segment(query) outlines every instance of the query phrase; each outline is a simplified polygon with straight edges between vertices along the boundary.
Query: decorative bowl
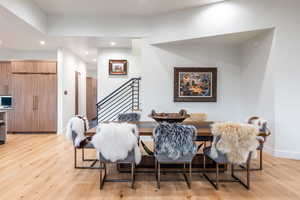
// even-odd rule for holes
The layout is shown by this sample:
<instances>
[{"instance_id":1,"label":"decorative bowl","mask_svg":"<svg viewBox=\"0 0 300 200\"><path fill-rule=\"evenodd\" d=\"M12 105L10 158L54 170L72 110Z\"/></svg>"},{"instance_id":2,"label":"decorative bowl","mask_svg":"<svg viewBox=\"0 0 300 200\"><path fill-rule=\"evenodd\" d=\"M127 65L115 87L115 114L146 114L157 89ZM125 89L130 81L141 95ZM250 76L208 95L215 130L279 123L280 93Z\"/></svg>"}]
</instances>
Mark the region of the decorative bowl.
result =
<instances>
[{"instance_id":1,"label":"decorative bowl","mask_svg":"<svg viewBox=\"0 0 300 200\"><path fill-rule=\"evenodd\" d=\"M184 110L180 110L180 112L178 113L156 113L153 109L151 113L149 116L149 117L153 118L156 122L160 123L164 122L171 123L181 123L186 119L190 117L190 115Z\"/></svg>"}]
</instances>

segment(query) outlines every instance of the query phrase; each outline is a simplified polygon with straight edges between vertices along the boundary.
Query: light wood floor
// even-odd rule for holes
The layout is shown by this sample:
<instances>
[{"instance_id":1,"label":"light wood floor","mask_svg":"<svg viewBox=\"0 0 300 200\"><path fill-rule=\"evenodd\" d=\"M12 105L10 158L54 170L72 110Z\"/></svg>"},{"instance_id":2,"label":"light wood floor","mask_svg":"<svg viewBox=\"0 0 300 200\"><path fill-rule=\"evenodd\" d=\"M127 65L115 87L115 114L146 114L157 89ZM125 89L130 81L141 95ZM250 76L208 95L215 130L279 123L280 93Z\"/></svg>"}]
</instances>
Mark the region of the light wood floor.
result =
<instances>
[{"instance_id":1,"label":"light wood floor","mask_svg":"<svg viewBox=\"0 0 300 200\"><path fill-rule=\"evenodd\" d=\"M188 190L185 182L162 182L160 191L156 189L156 183L153 174L137 174L136 190L130 190L128 183L106 183L102 191L99 190L99 174L98 170L75 170L73 167L73 151L72 144L65 140L62 136L50 135L9 135L7 144L0 146L0 200L35 199L51 200L70 199L83 199L88 200L92 199L99 200L103 199L107 200L114 199L132 199L141 200L146 199L153 200L170 199L174 200L185 199L192 200L196 199L211 200L246 200L255 199L268 200L281 199L279 200L291 199L300 200L300 161L274 158L265 154L265 170L262 172L252 172L252 187L251 191L247 191L240 185L236 183L232 183L222 184L219 191L215 191L215 189L199 175L194 175L194 181L192 186L192 190ZM115 170L110 170L111 174L119 176ZM180 178L178 175L170 175L175 178ZM95 155L91 151L90 154Z\"/></svg>"}]
</instances>

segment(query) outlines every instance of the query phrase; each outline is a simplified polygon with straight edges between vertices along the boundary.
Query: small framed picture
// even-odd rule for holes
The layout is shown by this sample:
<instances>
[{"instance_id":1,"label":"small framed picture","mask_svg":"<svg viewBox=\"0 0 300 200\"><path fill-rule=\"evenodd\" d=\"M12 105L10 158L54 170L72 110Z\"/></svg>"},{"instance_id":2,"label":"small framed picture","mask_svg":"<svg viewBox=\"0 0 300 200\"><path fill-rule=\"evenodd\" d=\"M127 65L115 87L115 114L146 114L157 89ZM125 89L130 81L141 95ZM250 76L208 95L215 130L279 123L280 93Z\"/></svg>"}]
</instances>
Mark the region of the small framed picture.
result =
<instances>
[{"instance_id":1,"label":"small framed picture","mask_svg":"<svg viewBox=\"0 0 300 200\"><path fill-rule=\"evenodd\" d=\"M217 102L217 68L174 68L174 102Z\"/></svg>"},{"instance_id":2,"label":"small framed picture","mask_svg":"<svg viewBox=\"0 0 300 200\"><path fill-rule=\"evenodd\" d=\"M109 75L127 75L127 67L128 63L127 60L109 60Z\"/></svg>"}]
</instances>

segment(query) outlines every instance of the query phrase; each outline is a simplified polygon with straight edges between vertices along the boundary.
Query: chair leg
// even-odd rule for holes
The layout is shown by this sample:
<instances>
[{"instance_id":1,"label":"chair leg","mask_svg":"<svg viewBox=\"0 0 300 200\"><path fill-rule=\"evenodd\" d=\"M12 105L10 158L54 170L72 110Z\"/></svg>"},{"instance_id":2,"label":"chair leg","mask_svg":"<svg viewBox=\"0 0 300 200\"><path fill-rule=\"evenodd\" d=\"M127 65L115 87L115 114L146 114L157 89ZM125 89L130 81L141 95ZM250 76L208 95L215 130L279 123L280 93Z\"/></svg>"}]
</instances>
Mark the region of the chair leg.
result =
<instances>
[{"instance_id":1,"label":"chair leg","mask_svg":"<svg viewBox=\"0 0 300 200\"><path fill-rule=\"evenodd\" d=\"M82 161L85 161L84 156L84 148L82 148Z\"/></svg>"},{"instance_id":2,"label":"chair leg","mask_svg":"<svg viewBox=\"0 0 300 200\"><path fill-rule=\"evenodd\" d=\"M155 174L156 182L158 180L158 176L157 167L157 160L155 158Z\"/></svg>"},{"instance_id":3,"label":"chair leg","mask_svg":"<svg viewBox=\"0 0 300 200\"><path fill-rule=\"evenodd\" d=\"M216 190L220 189L219 188L219 165L220 164L216 163Z\"/></svg>"},{"instance_id":4,"label":"chair leg","mask_svg":"<svg viewBox=\"0 0 300 200\"><path fill-rule=\"evenodd\" d=\"M248 159L247 164L247 189L250 190L250 163L251 159L252 158Z\"/></svg>"},{"instance_id":5,"label":"chair leg","mask_svg":"<svg viewBox=\"0 0 300 200\"><path fill-rule=\"evenodd\" d=\"M99 160L100 164L100 191L103 187L103 183L102 172L103 169L102 168L102 162L100 161Z\"/></svg>"},{"instance_id":6,"label":"chair leg","mask_svg":"<svg viewBox=\"0 0 300 200\"><path fill-rule=\"evenodd\" d=\"M134 189L134 185L135 177L134 178L135 174L135 163L131 163L131 188Z\"/></svg>"},{"instance_id":7,"label":"chair leg","mask_svg":"<svg viewBox=\"0 0 300 200\"><path fill-rule=\"evenodd\" d=\"M157 188L160 189L160 164L158 161L157 166L158 164L158 169L157 172L158 170L157 179Z\"/></svg>"},{"instance_id":8,"label":"chair leg","mask_svg":"<svg viewBox=\"0 0 300 200\"><path fill-rule=\"evenodd\" d=\"M75 146L74 151L74 167L76 170L77 166L77 150Z\"/></svg>"},{"instance_id":9,"label":"chair leg","mask_svg":"<svg viewBox=\"0 0 300 200\"><path fill-rule=\"evenodd\" d=\"M263 151L261 148L260 153L260 165L259 170L263 170Z\"/></svg>"},{"instance_id":10,"label":"chair leg","mask_svg":"<svg viewBox=\"0 0 300 200\"><path fill-rule=\"evenodd\" d=\"M189 184L191 189L192 185L192 162L190 162L189 165L189 181L190 183Z\"/></svg>"}]
</instances>

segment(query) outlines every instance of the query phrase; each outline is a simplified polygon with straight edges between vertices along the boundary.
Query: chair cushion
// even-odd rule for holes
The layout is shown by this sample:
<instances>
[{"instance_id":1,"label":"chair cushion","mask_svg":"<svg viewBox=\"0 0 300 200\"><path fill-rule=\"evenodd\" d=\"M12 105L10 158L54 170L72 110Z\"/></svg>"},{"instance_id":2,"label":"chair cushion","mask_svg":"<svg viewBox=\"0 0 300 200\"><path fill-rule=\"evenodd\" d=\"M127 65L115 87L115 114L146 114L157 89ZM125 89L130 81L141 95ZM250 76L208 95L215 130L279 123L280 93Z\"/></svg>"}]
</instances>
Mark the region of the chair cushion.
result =
<instances>
[{"instance_id":1,"label":"chair cushion","mask_svg":"<svg viewBox=\"0 0 300 200\"><path fill-rule=\"evenodd\" d=\"M111 162L113 161L107 160L100 152L100 160L101 162L110 163L133 163L135 162L135 158L134 151L133 149L132 151L128 152L128 156L124 159L122 160L118 160L115 162Z\"/></svg>"},{"instance_id":2,"label":"chair cushion","mask_svg":"<svg viewBox=\"0 0 300 200\"><path fill-rule=\"evenodd\" d=\"M159 154L155 155L156 158L159 163L187 163L192 162L193 158L194 158L195 154L189 153L188 154L179 158L175 160L174 160L170 158L165 155Z\"/></svg>"},{"instance_id":3,"label":"chair cushion","mask_svg":"<svg viewBox=\"0 0 300 200\"><path fill-rule=\"evenodd\" d=\"M228 160L226 154L221 153L223 152L217 151L218 155L216 158L212 158L211 155L211 147L208 147L203 149L204 155L215 161L217 163L228 163Z\"/></svg>"}]
</instances>

